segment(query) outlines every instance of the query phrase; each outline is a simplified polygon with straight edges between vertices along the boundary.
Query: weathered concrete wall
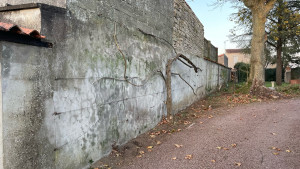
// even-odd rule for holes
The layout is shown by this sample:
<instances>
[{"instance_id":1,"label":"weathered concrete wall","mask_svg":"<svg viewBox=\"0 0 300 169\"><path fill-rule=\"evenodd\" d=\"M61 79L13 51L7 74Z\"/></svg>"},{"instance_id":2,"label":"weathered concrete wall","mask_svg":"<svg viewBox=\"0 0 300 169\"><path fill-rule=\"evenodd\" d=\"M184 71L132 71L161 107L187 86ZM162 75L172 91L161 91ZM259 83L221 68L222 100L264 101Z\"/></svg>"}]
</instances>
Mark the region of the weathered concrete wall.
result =
<instances>
[{"instance_id":1,"label":"weathered concrete wall","mask_svg":"<svg viewBox=\"0 0 300 169\"><path fill-rule=\"evenodd\" d=\"M3 118L4 148L4 167L9 168L81 168L87 165L90 159L96 160L110 153L112 144L122 144L155 126L166 113L166 107L164 102L166 98L165 85L157 70L165 71L167 59L176 56L172 47L173 5L173 0L121 1L106 1L87 0L85 1L68 1L66 12L52 12L49 8L41 10L41 32L49 38L54 44L53 49L49 49L4 42L0 46L2 73L1 71L3 107L1 114ZM193 94L192 90L178 77L174 76L172 80L174 111L180 110L212 91L218 85L227 80L221 74L223 67L191 54L188 51L184 53L199 67L204 71L197 73L180 62L175 62L172 69L173 73L180 73L195 89L197 96ZM125 82L123 76L125 68L124 59L126 59L126 75L131 82L143 86L137 87ZM123 57L119 50L125 53Z\"/></svg>"},{"instance_id":2,"label":"weathered concrete wall","mask_svg":"<svg viewBox=\"0 0 300 169\"><path fill-rule=\"evenodd\" d=\"M218 48L216 48L216 47L212 45L210 41L206 39L204 39L204 57L208 58L213 61L217 62L218 60Z\"/></svg>"},{"instance_id":3,"label":"weathered concrete wall","mask_svg":"<svg viewBox=\"0 0 300 169\"><path fill-rule=\"evenodd\" d=\"M4 168L3 163L3 158L4 160L3 155L3 119L2 115L3 117L2 108L2 72L1 74L2 67L1 69L2 65L1 63L0 66L0 169L3 169ZM0 50L0 58L2 58L2 50ZM2 44L0 41L0 48L2 48Z\"/></svg>"},{"instance_id":4,"label":"weathered concrete wall","mask_svg":"<svg viewBox=\"0 0 300 169\"><path fill-rule=\"evenodd\" d=\"M84 23L101 18L105 18L114 22L116 22L126 26L132 28L140 29L146 33L154 35L165 40L170 43L172 43L173 19L173 0L149 0L135 1L129 0L103 0L99 1L93 0L74 0L72 1L68 1L67 5L69 10L70 16L75 18Z\"/></svg>"},{"instance_id":5,"label":"weathered concrete wall","mask_svg":"<svg viewBox=\"0 0 300 169\"><path fill-rule=\"evenodd\" d=\"M25 168L43 168L46 166L50 168L54 166L51 161L54 161L53 151L54 145L49 142L51 139L50 134L54 139L53 135L47 127L47 123L53 125L54 121L52 116L53 112L53 107L52 92L50 78L51 62L48 61L52 56L51 49L33 47L11 43L5 43L3 42L1 46L2 57L1 60L2 70L1 74L2 82L2 100L3 106L2 110L3 130L3 139L4 168L18 168L22 166Z\"/></svg>"},{"instance_id":6,"label":"weathered concrete wall","mask_svg":"<svg viewBox=\"0 0 300 169\"><path fill-rule=\"evenodd\" d=\"M173 40L173 44L177 51L183 53L189 53L189 54L201 57L205 56L204 55L204 29L202 24L189 6L185 1L186 0L174 0L174 21Z\"/></svg>"},{"instance_id":7,"label":"weathered concrete wall","mask_svg":"<svg viewBox=\"0 0 300 169\"><path fill-rule=\"evenodd\" d=\"M0 7L5 6L8 4L11 5L17 5L31 3L44 3L49 5L58 6L56 7L61 7L65 8L66 6L66 0L1 0L0 5Z\"/></svg>"}]
</instances>

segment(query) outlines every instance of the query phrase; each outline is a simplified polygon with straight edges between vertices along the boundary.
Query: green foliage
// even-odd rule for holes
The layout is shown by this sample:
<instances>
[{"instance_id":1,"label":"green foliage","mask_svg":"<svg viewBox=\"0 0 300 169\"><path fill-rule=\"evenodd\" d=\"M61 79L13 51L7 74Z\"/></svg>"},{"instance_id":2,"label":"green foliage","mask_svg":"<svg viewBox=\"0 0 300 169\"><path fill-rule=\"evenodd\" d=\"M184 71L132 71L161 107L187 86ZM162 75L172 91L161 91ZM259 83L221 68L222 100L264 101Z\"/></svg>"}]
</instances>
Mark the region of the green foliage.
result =
<instances>
[{"instance_id":1,"label":"green foliage","mask_svg":"<svg viewBox=\"0 0 300 169\"><path fill-rule=\"evenodd\" d=\"M294 79L300 79L300 67L296 68L293 68L291 72L291 78Z\"/></svg>"},{"instance_id":2,"label":"green foliage","mask_svg":"<svg viewBox=\"0 0 300 169\"><path fill-rule=\"evenodd\" d=\"M300 64L300 59L297 55L300 51L300 5L294 1L284 0L277 0L275 4L273 9L268 14L266 23L267 43L265 51L266 57L266 64L275 62L276 58L272 53L278 50L280 46L283 47L283 66L285 66L289 63L296 63ZM231 40L237 43L240 47L245 48L250 48L250 44L252 35L252 15L251 10L242 5L236 6L239 12L232 14L230 19L236 23L235 28L231 30Z\"/></svg>"},{"instance_id":3,"label":"green foliage","mask_svg":"<svg viewBox=\"0 0 300 169\"><path fill-rule=\"evenodd\" d=\"M298 95L299 97L300 93L300 85L298 84L291 85L289 84L284 84L284 85L277 87L276 86L276 90L282 93L284 93L290 95L296 95L294 96Z\"/></svg>"},{"instance_id":4,"label":"green foliage","mask_svg":"<svg viewBox=\"0 0 300 169\"><path fill-rule=\"evenodd\" d=\"M250 64L245 63L241 62L239 62L235 64L234 67L236 70L237 68L237 74L239 83L240 82L246 82L248 78L250 70Z\"/></svg>"},{"instance_id":5,"label":"green foliage","mask_svg":"<svg viewBox=\"0 0 300 169\"><path fill-rule=\"evenodd\" d=\"M238 83L236 86L236 88L235 92L239 94L249 94L251 86L251 83L245 82L241 82L243 83Z\"/></svg>"},{"instance_id":6,"label":"green foliage","mask_svg":"<svg viewBox=\"0 0 300 169\"><path fill-rule=\"evenodd\" d=\"M272 69L265 69L265 81L276 81L276 68Z\"/></svg>"}]
</instances>

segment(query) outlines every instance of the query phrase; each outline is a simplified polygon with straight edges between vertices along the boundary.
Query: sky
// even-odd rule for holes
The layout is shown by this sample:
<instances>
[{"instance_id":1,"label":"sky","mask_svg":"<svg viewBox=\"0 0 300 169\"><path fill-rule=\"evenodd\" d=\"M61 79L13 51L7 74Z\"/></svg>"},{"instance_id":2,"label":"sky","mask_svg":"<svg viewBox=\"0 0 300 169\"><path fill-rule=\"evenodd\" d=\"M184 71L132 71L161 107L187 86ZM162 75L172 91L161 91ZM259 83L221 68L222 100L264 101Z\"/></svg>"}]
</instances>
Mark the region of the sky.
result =
<instances>
[{"instance_id":1,"label":"sky","mask_svg":"<svg viewBox=\"0 0 300 169\"><path fill-rule=\"evenodd\" d=\"M211 5L217 0L186 0L203 25L204 27L204 35L206 39L211 41L212 44L216 47L218 47L219 51L218 53L220 54L224 53L224 49L235 48L237 48L235 44L230 42L228 35L230 34L230 30L234 27L235 23L229 20L230 14L236 12L236 10L232 8L231 9L231 4L227 3L220 7L215 8L217 7Z\"/></svg>"}]
</instances>

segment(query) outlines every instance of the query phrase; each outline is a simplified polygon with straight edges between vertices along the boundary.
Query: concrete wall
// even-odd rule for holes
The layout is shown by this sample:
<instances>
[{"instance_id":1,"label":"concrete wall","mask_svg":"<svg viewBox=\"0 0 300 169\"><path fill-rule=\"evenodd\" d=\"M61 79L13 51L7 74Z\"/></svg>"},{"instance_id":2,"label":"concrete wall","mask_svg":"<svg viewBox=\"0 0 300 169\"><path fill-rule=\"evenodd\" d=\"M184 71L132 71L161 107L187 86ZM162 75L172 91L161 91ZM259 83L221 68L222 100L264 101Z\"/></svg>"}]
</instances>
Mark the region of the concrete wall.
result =
<instances>
[{"instance_id":1,"label":"concrete wall","mask_svg":"<svg viewBox=\"0 0 300 169\"><path fill-rule=\"evenodd\" d=\"M68 1L66 12L42 7L41 16L41 31L54 45L53 49L29 46L7 42L2 42L0 47L1 59L1 74L3 107L1 113L3 125L4 168L59 168L81 168L87 166L89 159L96 160L110 153L112 144L122 144L154 127L166 113L166 91L164 82L156 70L165 71L165 66L167 59L176 56L172 47L173 25L173 16L174 12L172 0L116 1L107 0L103 1L90 0L88 1ZM188 50L185 54L204 71L197 73L180 62L175 62L172 69L173 73L180 73L186 81L193 86L197 94L196 97L190 88L179 77L173 76L172 82L174 110L179 111L214 90L217 85L227 80L220 72L229 71L223 67L191 54ZM124 81L124 59L119 50L123 52L127 63L126 70L126 75L131 82L142 86L134 86Z\"/></svg>"},{"instance_id":2,"label":"concrete wall","mask_svg":"<svg viewBox=\"0 0 300 169\"><path fill-rule=\"evenodd\" d=\"M208 58L213 61L217 62L218 60L218 48L216 48L216 47L212 45L210 41L206 39L204 39L204 57Z\"/></svg>"},{"instance_id":3,"label":"concrete wall","mask_svg":"<svg viewBox=\"0 0 300 169\"><path fill-rule=\"evenodd\" d=\"M49 131L47 124L53 126L54 123L52 115L53 114L52 85L50 81L50 75L51 65L49 59L52 58L52 50L48 49L3 42L1 46L2 57L1 60L2 70L1 74L2 86L2 100L3 106L2 110L3 134L3 140L4 168L17 168L23 166L23 168L44 168L41 166L46 166L50 168L54 166L51 161L54 161L53 151L55 145L50 142L54 135Z\"/></svg>"},{"instance_id":4,"label":"concrete wall","mask_svg":"<svg viewBox=\"0 0 300 169\"><path fill-rule=\"evenodd\" d=\"M4 158L3 155L3 119L2 115L3 117L2 108L2 72L1 74L2 70L2 64L0 64L0 169L3 169L4 168L3 163ZM2 50L0 50L0 58L2 58ZM0 41L0 47L2 47L2 43Z\"/></svg>"}]
</instances>

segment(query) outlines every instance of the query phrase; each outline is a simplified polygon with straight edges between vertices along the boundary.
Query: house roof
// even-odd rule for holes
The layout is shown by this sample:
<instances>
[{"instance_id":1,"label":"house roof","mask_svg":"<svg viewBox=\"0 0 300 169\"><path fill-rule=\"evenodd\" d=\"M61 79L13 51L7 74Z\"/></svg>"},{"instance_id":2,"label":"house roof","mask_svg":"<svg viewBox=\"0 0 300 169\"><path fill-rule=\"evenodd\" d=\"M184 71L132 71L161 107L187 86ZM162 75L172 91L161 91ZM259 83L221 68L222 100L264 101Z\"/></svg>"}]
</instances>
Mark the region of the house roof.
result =
<instances>
[{"instance_id":1,"label":"house roof","mask_svg":"<svg viewBox=\"0 0 300 169\"><path fill-rule=\"evenodd\" d=\"M243 50L245 49L226 49L226 51L225 49L226 53L243 53Z\"/></svg>"},{"instance_id":2,"label":"house roof","mask_svg":"<svg viewBox=\"0 0 300 169\"><path fill-rule=\"evenodd\" d=\"M0 22L0 31L9 32L22 35L26 35L37 39L43 39L46 37L41 35L40 34L37 30L26 28L20 27L17 25L12 24L8 23Z\"/></svg>"},{"instance_id":3,"label":"house roof","mask_svg":"<svg viewBox=\"0 0 300 169\"><path fill-rule=\"evenodd\" d=\"M218 55L218 57L221 57L225 55L226 54L222 54Z\"/></svg>"}]
</instances>

